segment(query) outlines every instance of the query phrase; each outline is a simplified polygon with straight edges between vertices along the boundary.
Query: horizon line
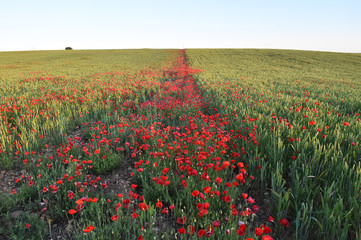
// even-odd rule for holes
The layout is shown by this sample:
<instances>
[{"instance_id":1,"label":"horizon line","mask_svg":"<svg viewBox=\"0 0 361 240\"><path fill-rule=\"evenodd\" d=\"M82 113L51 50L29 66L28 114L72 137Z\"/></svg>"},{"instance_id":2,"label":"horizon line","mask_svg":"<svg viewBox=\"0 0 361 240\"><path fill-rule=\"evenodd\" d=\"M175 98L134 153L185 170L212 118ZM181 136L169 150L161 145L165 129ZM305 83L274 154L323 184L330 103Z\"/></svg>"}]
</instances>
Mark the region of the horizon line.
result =
<instances>
[{"instance_id":1,"label":"horizon line","mask_svg":"<svg viewBox=\"0 0 361 240\"><path fill-rule=\"evenodd\" d=\"M77 49L72 48L72 50L65 50L65 48L61 49L41 49L19 50L0 50L0 53L4 53L4 52L8 53L13 52L26 52L47 51L89 51L93 50L97 51L102 50L141 50L151 49L153 50L160 49L168 50L166 49L172 50L183 49L187 50L188 49L231 49L238 50L236 49L243 50L280 50L301 51L306 51L319 52L340 53L353 53L360 54L361 52L347 51L340 51L322 50L308 49L286 48L248 48L226 47L201 47L179 48L156 48L141 47L137 48L91 48Z\"/></svg>"}]
</instances>

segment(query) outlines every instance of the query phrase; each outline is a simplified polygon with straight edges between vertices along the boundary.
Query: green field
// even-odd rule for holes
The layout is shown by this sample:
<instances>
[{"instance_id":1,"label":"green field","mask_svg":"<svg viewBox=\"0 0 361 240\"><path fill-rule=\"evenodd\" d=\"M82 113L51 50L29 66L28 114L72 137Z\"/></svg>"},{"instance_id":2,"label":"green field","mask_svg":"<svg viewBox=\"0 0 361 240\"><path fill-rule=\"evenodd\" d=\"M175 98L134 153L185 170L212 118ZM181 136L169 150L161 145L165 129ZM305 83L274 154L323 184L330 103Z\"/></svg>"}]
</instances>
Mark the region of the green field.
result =
<instances>
[{"instance_id":1,"label":"green field","mask_svg":"<svg viewBox=\"0 0 361 240\"><path fill-rule=\"evenodd\" d=\"M0 211L0 239L200 239L361 239L361 116L361 54L301 51L290 50L218 49L148 50L109 50L0 52Z\"/></svg>"}]
</instances>

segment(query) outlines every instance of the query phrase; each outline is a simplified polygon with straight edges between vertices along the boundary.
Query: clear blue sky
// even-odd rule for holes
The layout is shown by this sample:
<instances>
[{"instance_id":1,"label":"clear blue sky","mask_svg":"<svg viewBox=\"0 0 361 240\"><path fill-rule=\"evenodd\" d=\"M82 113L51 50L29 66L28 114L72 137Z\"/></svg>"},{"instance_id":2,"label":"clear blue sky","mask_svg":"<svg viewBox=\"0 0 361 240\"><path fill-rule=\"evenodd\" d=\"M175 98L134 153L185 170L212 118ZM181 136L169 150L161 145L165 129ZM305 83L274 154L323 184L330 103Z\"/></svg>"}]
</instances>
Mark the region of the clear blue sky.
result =
<instances>
[{"instance_id":1,"label":"clear blue sky","mask_svg":"<svg viewBox=\"0 0 361 240\"><path fill-rule=\"evenodd\" d=\"M145 1L131 0L64 0L60 1L52 0L2 0L0 4L0 51L27 50L49 50L63 49L67 46L77 49L112 49L135 48L269 48L354 52L361 52L361 0L327 0L306 0L300 1L286 0L282 1L274 0L247 0L225 0L221 1L205 0L149 0Z\"/></svg>"}]
</instances>

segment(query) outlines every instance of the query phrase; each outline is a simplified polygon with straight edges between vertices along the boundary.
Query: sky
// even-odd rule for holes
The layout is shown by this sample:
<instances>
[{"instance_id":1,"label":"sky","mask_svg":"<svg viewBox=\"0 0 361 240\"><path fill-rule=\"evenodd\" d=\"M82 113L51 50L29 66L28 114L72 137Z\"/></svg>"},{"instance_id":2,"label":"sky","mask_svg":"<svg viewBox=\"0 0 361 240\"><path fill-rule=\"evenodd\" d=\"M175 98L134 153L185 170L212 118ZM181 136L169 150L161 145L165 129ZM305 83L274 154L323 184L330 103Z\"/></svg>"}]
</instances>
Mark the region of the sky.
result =
<instances>
[{"instance_id":1,"label":"sky","mask_svg":"<svg viewBox=\"0 0 361 240\"><path fill-rule=\"evenodd\" d=\"M0 51L39 50L61 50L68 46L74 49L121 49L144 48L263 48L313 50L340 52L361 52L361 0L305 0L301 1L289 0L247 0L226 0L220 1L206 0L130 0L126 1L120 0L64 0L60 1L52 0L0 0Z\"/></svg>"}]
</instances>

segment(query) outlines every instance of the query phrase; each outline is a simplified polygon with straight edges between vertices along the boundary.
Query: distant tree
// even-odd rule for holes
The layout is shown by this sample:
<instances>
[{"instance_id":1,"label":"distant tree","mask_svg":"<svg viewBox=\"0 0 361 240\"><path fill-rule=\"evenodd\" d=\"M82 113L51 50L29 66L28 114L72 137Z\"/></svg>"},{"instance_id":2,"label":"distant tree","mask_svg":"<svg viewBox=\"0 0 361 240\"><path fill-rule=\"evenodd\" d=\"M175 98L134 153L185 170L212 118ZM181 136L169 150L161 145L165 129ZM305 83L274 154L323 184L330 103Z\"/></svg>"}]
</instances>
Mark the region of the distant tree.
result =
<instances>
[{"instance_id":1,"label":"distant tree","mask_svg":"<svg viewBox=\"0 0 361 240\"><path fill-rule=\"evenodd\" d=\"M74 50L70 47L66 47L65 50Z\"/></svg>"}]
</instances>

